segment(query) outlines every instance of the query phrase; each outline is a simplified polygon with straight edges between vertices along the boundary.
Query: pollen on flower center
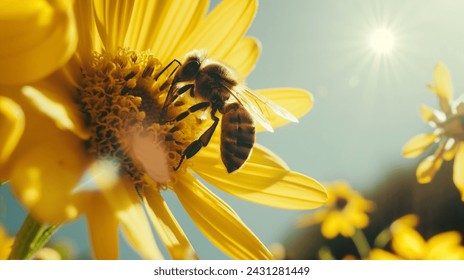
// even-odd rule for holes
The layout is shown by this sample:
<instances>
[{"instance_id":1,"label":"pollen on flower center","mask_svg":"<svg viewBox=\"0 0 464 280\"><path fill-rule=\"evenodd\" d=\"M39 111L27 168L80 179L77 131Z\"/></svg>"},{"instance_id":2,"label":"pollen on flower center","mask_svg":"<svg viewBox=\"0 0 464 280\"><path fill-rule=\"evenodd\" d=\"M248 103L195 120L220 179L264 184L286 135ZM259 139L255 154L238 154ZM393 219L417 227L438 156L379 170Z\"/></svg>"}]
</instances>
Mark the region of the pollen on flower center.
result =
<instances>
[{"instance_id":1,"label":"pollen on flower center","mask_svg":"<svg viewBox=\"0 0 464 280\"><path fill-rule=\"evenodd\" d=\"M161 62L148 52L137 52L121 48L117 54L106 53L93 55L91 62L82 68L82 81L78 90L81 107L86 116L91 133L88 148L89 152L99 159L114 160L119 163L121 175L129 175L137 188L156 185L162 188L158 179L152 177L144 166L144 161L150 160L150 165L161 164L166 161L172 174L172 166L176 166L184 149L193 141L202 127L196 118L186 118L179 122L169 122L160 124L159 120L162 107L172 81L172 73L175 69L168 69L159 75L163 69ZM135 134L151 140L154 147L162 147L163 153L155 155L165 157L158 160L153 158L143 159L134 149L132 140ZM176 116L192 105L180 100L169 108L169 116ZM147 141L138 141L137 144L144 143ZM150 166L150 170L158 167ZM170 176L171 181L176 176Z\"/></svg>"}]
</instances>

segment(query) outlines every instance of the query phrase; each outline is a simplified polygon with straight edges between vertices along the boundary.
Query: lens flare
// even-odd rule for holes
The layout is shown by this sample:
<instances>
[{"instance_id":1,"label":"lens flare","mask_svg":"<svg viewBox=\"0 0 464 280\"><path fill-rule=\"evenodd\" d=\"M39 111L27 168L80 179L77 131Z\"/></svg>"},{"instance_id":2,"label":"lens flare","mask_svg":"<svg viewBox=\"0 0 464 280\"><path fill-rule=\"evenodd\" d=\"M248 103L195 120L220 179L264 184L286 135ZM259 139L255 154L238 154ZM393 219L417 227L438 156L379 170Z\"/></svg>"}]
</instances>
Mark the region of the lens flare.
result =
<instances>
[{"instance_id":1,"label":"lens flare","mask_svg":"<svg viewBox=\"0 0 464 280\"><path fill-rule=\"evenodd\" d=\"M390 29L386 28L381 28L373 31L370 36L369 41L370 48L375 52L379 54L386 54L390 53L393 49L395 45L395 37L393 33Z\"/></svg>"}]
</instances>

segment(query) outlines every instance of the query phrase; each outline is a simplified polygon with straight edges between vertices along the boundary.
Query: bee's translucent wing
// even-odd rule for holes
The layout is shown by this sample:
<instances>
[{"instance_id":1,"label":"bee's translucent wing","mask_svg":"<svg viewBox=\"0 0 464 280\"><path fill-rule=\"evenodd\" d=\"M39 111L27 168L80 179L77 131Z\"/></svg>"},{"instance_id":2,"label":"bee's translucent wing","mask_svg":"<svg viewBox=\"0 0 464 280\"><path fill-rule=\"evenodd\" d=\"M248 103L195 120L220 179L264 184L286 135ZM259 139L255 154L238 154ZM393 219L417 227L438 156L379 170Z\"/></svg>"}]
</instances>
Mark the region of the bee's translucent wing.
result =
<instances>
[{"instance_id":1,"label":"bee's translucent wing","mask_svg":"<svg viewBox=\"0 0 464 280\"><path fill-rule=\"evenodd\" d=\"M255 93L250 89L244 86L239 86L244 88L243 92L246 93L248 99L253 100L255 101L258 107L262 108L260 104L261 103L266 108L270 108L272 112L292 122L298 123L299 122L297 118L291 113L282 107L275 103L269 99L261 95ZM273 117L269 110L265 110L264 112L267 119L271 120Z\"/></svg>"},{"instance_id":2,"label":"bee's translucent wing","mask_svg":"<svg viewBox=\"0 0 464 280\"><path fill-rule=\"evenodd\" d=\"M254 120L264 127L268 131L272 132L274 131L270 122L266 117L264 113L263 112L263 108L261 108L251 100L245 97L244 96L242 88L237 88L237 86L232 89L226 86L225 86L234 98L252 115Z\"/></svg>"},{"instance_id":3,"label":"bee's translucent wing","mask_svg":"<svg viewBox=\"0 0 464 280\"><path fill-rule=\"evenodd\" d=\"M298 122L298 119L292 114L285 109L265 97L255 93L250 89L243 85L237 85L232 89L228 88L229 91L241 105L245 107L246 110L252 114L255 120L267 130L272 132L273 130L270 121L274 119L277 115L290 121L294 122Z\"/></svg>"}]
</instances>

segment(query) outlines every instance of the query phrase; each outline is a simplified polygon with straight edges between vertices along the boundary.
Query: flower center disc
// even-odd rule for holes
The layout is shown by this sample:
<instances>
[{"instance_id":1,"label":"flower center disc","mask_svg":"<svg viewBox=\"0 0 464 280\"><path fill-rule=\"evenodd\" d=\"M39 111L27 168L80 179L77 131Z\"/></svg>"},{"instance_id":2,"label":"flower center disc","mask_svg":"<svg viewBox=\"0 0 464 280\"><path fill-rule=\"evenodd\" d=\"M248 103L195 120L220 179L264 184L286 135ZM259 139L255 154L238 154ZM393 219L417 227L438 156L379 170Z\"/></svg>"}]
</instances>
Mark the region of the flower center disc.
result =
<instances>
[{"instance_id":1,"label":"flower center disc","mask_svg":"<svg viewBox=\"0 0 464 280\"><path fill-rule=\"evenodd\" d=\"M169 122L160 124L160 115L166 96L171 84L174 68L166 70L160 75L163 68L162 64L147 51L143 52L138 52L125 49L120 49L116 55L108 53L94 54L93 58L89 64L83 67L81 84L78 91L81 108L85 115L92 135L89 141L88 149L97 159L116 160L120 166L120 173L129 175L137 188L154 185L161 187L156 181L147 179L146 172L132 145L134 135L144 135L152 140L154 144L162 147L166 161L172 176L172 167L177 165L184 150L195 138L202 128L201 121L194 117L189 117L179 122ZM167 120L172 119L192 105L180 98L168 108ZM170 176L171 180L176 177Z\"/></svg>"},{"instance_id":2,"label":"flower center disc","mask_svg":"<svg viewBox=\"0 0 464 280\"><path fill-rule=\"evenodd\" d=\"M335 204L335 208L339 210L340 211L341 211L345 208L348 203L348 200L342 197L338 197Z\"/></svg>"}]
</instances>

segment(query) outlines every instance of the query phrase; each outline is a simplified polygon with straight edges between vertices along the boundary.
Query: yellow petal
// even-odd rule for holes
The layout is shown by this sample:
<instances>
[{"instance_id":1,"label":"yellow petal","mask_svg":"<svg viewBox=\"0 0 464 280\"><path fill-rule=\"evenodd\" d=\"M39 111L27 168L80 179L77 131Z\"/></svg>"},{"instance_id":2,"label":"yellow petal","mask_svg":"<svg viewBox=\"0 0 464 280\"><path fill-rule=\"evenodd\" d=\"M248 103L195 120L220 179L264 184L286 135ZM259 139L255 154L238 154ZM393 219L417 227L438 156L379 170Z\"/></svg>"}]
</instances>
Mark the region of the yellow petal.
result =
<instances>
[{"instance_id":1,"label":"yellow petal","mask_svg":"<svg viewBox=\"0 0 464 280\"><path fill-rule=\"evenodd\" d=\"M307 227L315 224L322 223L326 218L329 213L329 212L326 206L325 208L314 213L307 214L300 217L296 220L296 226L299 227Z\"/></svg>"},{"instance_id":2,"label":"yellow petal","mask_svg":"<svg viewBox=\"0 0 464 280\"><path fill-rule=\"evenodd\" d=\"M396 220L391 224L390 229L393 233L401 230L405 227L413 228L413 227L417 226L418 222L418 216L414 214L409 214L405 215Z\"/></svg>"},{"instance_id":3,"label":"yellow petal","mask_svg":"<svg viewBox=\"0 0 464 280\"><path fill-rule=\"evenodd\" d=\"M4 228L0 226L0 260L7 260L14 242L14 238L9 236L5 229Z\"/></svg>"},{"instance_id":4,"label":"yellow petal","mask_svg":"<svg viewBox=\"0 0 464 280\"><path fill-rule=\"evenodd\" d=\"M421 134L416 136L410 140L403 146L403 150L402 152L404 157L411 158L415 157L419 155L423 152L438 139L436 134L430 133L432 134Z\"/></svg>"},{"instance_id":5,"label":"yellow petal","mask_svg":"<svg viewBox=\"0 0 464 280\"><path fill-rule=\"evenodd\" d=\"M11 154L16 147L23 133L25 123L24 114L20 106L15 102L9 98L2 96L0 96L0 165L0 170L2 170L2 165L7 162ZM3 170L0 174L0 182L6 181L6 174Z\"/></svg>"},{"instance_id":6,"label":"yellow petal","mask_svg":"<svg viewBox=\"0 0 464 280\"><path fill-rule=\"evenodd\" d=\"M322 222L321 227L321 232L324 237L328 239L332 239L334 238L341 233L342 224L345 224L346 222L344 218L342 216L338 211L333 211L328 214L328 215L326 219ZM354 229L353 232L354 234Z\"/></svg>"},{"instance_id":7,"label":"yellow petal","mask_svg":"<svg viewBox=\"0 0 464 280\"><path fill-rule=\"evenodd\" d=\"M47 143L39 142L29 148L22 145L18 147L19 152L12 154L15 158L13 163L10 179L11 184L15 193L19 199L31 213L34 217L42 222L55 223L61 223L77 217L79 213L74 203L72 190L79 180L88 163L89 159L84 153L79 153L79 147L75 145L83 143L76 143L71 137L63 137L58 140Z\"/></svg>"},{"instance_id":8,"label":"yellow petal","mask_svg":"<svg viewBox=\"0 0 464 280\"><path fill-rule=\"evenodd\" d=\"M427 259L440 260L458 260L464 258L464 248L460 245L462 239L460 233L456 231L451 231L438 234L434 236L428 240L427 245L428 250Z\"/></svg>"},{"instance_id":9,"label":"yellow petal","mask_svg":"<svg viewBox=\"0 0 464 280\"><path fill-rule=\"evenodd\" d=\"M149 188L143 190L149 206L147 209L149 216L162 241L173 259L198 259L197 255L184 232L172 214L160 193Z\"/></svg>"},{"instance_id":10,"label":"yellow petal","mask_svg":"<svg viewBox=\"0 0 464 280\"><path fill-rule=\"evenodd\" d=\"M341 235L347 238L353 236L355 232L355 228L353 224L352 224L345 218L346 219L341 220L338 225L339 229Z\"/></svg>"},{"instance_id":11,"label":"yellow petal","mask_svg":"<svg viewBox=\"0 0 464 280\"><path fill-rule=\"evenodd\" d=\"M208 7L208 1L197 0L187 2L179 0L177 1L136 1L134 7L124 45L138 50L152 49L154 54L162 63L167 64L174 58L172 54L179 42L185 40L185 36L191 32L191 31L205 15Z\"/></svg>"},{"instance_id":12,"label":"yellow petal","mask_svg":"<svg viewBox=\"0 0 464 280\"><path fill-rule=\"evenodd\" d=\"M436 65L436 66L434 70L434 79L435 83L434 92L439 96L449 102L452 100L453 96L453 89L450 75L448 70L445 65L441 64Z\"/></svg>"},{"instance_id":13,"label":"yellow petal","mask_svg":"<svg viewBox=\"0 0 464 280\"><path fill-rule=\"evenodd\" d=\"M235 259L271 259L272 255L268 250L241 220L238 216L228 205L206 188L190 174L186 173L185 176L180 177L177 185L173 188L183 206L194 222L213 244L230 256Z\"/></svg>"},{"instance_id":14,"label":"yellow petal","mask_svg":"<svg viewBox=\"0 0 464 280\"><path fill-rule=\"evenodd\" d=\"M94 1L84 0L79 1L74 1L74 8L77 30L78 41L77 48L74 54L71 58L63 67L59 69L56 80L63 80L71 84L74 89L73 91L80 86L79 83L82 77L81 70L82 66L90 62L95 52L101 53L105 50L98 31L95 14Z\"/></svg>"},{"instance_id":15,"label":"yellow petal","mask_svg":"<svg viewBox=\"0 0 464 280\"><path fill-rule=\"evenodd\" d=\"M344 211L345 217L346 215L346 220L350 222L354 227L359 228L365 228L369 223L369 218L367 214L361 210L357 209L353 209L350 211Z\"/></svg>"},{"instance_id":16,"label":"yellow petal","mask_svg":"<svg viewBox=\"0 0 464 280\"><path fill-rule=\"evenodd\" d=\"M374 249L370 251L369 258L367 259L374 260L400 260L400 258L398 256L384 250L375 248Z\"/></svg>"},{"instance_id":17,"label":"yellow petal","mask_svg":"<svg viewBox=\"0 0 464 280\"><path fill-rule=\"evenodd\" d=\"M22 92L35 107L44 114L51 118L55 123L58 128L63 129L70 130L82 139L87 139L90 137L90 133L87 129L84 123L84 116L75 102L73 102L71 93L63 86L60 86L59 83L53 83L53 79L48 79L36 84L36 87L26 86L22 88Z\"/></svg>"},{"instance_id":18,"label":"yellow petal","mask_svg":"<svg viewBox=\"0 0 464 280\"><path fill-rule=\"evenodd\" d=\"M443 159L447 161L448 161L452 160L455 156L457 152L459 146L459 142L458 142L453 138L448 138L446 141L444 148Z\"/></svg>"},{"instance_id":19,"label":"yellow petal","mask_svg":"<svg viewBox=\"0 0 464 280\"><path fill-rule=\"evenodd\" d=\"M30 82L38 80L53 72L66 63L73 53L77 45L77 37L72 6L72 1L25 1L5 0L0 2L0 45L0 60L3 64L0 68L0 84L14 84Z\"/></svg>"},{"instance_id":20,"label":"yellow petal","mask_svg":"<svg viewBox=\"0 0 464 280\"><path fill-rule=\"evenodd\" d=\"M209 144L201 150L199 154L191 160L194 161L198 157L199 162L204 160L209 161L212 165L219 164L223 164L218 157L218 151L220 151L220 147L221 139L220 140L221 131L217 129L214 133L212 138ZM285 162L273 153L262 146L258 144L253 146L260 148L258 149L266 150L266 152L262 154L259 160L261 164L281 169L285 169L288 170L289 168ZM253 151L250 155L253 156Z\"/></svg>"},{"instance_id":21,"label":"yellow petal","mask_svg":"<svg viewBox=\"0 0 464 280\"><path fill-rule=\"evenodd\" d=\"M52 120L37 110L36 106L32 106L27 98L16 94L15 100L21 107L25 115L26 123L24 133L15 150L11 155L5 172L10 179L13 190L18 198L32 215L42 222L59 223L76 218L79 214L75 206L73 189L79 181L84 171L93 159L87 152L82 141L74 134L66 130L58 129Z\"/></svg>"},{"instance_id":22,"label":"yellow petal","mask_svg":"<svg viewBox=\"0 0 464 280\"><path fill-rule=\"evenodd\" d=\"M32 215L41 222L58 223L76 218L79 214L75 207L73 189L79 181L85 170L93 159L85 149L83 141L71 132L57 128L55 122L38 110L23 94L10 94L11 98L22 107L25 117L25 130L16 148L2 171L10 178L14 193Z\"/></svg>"},{"instance_id":23,"label":"yellow petal","mask_svg":"<svg viewBox=\"0 0 464 280\"><path fill-rule=\"evenodd\" d=\"M404 227L403 229L394 233L392 241L392 247L394 251L404 258L413 260L422 259L424 255L425 243L424 239L422 237L418 232L413 229L408 227Z\"/></svg>"},{"instance_id":24,"label":"yellow petal","mask_svg":"<svg viewBox=\"0 0 464 280\"><path fill-rule=\"evenodd\" d=\"M119 249L118 234L118 226L119 222L116 216L116 212L111 207L103 196L101 192L89 192L85 194L85 212L87 220L94 257L97 259L105 259L109 260L114 259L118 259L119 254L118 249Z\"/></svg>"},{"instance_id":25,"label":"yellow petal","mask_svg":"<svg viewBox=\"0 0 464 280\"><path fill-rule=\"evenodd\" d=\"M464 247L460 246L452 246L448 247L442 246L444 247L438 247L433 250L431 250L427 256L428 261L429 260L464 260Z\"/></svg>"},{"instance_id":26,"label":"yellow petal","mask_svg":"<svg viewBox=\"0 0 464 280\"><path fill-rule=\"evenodd\" d=\"M141 41L136 45L142 49L151 48L156 57L164 63L168 63L174 58L173 55L178 44L182 43L192 30L205 15L208 8L208 1L202 1L198 0L186 2L182 0L176 0L172 1L159 1L154 11L155 15L149 17L146 24L141 26L143 32L140 36ZM147 11L140 11L146 17Z\"/></svg>"},{"instance_id":27,"label":"yellow petal","mask_svg":"<svg viewBox=\"0 0 464 280\"><path fill-rule=\"evenodd\" d=\"M321 184L315 180L304 175L294 172L288 170L286 165L281 164L282 160L268 150L256 144L251 156L240 170L232 174L227 173L223 163L218 157L216 152L220 150L218 144L214 142L209 144L207 148L195 158L193 168L195 172L212 185L226 192L246 200L274 207L289 209L309 209L318 207L325 203L327 199L327 193Z\"/></svg>"},{"instance_id":28,"label":"yellow petal","mask_svg":"<svg viewBox=\"0 0 464 280\"><path fill-rule=\"evenodd\" d=\"M307 91L301 89L289 88L274 88L272 89L266 89L256 90L255 93L264 96L285 109L295 116L295 117L300 118L306 114L310 111L313 105L313 99L311 94ZM268 112L271 114L271 118L269 120L274 128L280 127L290 122L288 120L280 117L276 113ZM257 126L256 131L263 131L265 130L262 126Z\"/></svg>"},{"instance_id":29,"label":"yellow petal","mask_svg":"<svg viewBox=\"0 0 464 280\"><path fill-rule=\"evenodd\" d=\"M146 218L144 210L141 206L142 205L138 205L132 209L126 209L129 210L118 214L118 219L121 221L122 231L129 244L139 253L141 257L145 259L156 260L160 260L164 259L164 258L156 243L152 232L149 224Z\"/></svg>"},{"instance_id":30,"label":"yellow petal","mask_svg":"<svg viewBox=\"0 0 464 280\"><path fill-rule=\"evenodd\" d=\"M159 24L158 19L161 13L160 11L163 10L159 7L163 4L161 1L135 1L134 6L132 12L131 20L129 24L128 31L124 43L124 45L130 48L142 50L150 48L147 42L149 39L151 34L150 32L155 29L157 24ZM104 8L102 6L100 14L104 12Z\"/></svg>"},{"instance_id":31,"label":"yellow petal","mask_svg":"<svg viewBox=\"0 0 464 280\"><path fill-rule=\"evenodd\" d=\"M431 155L424 159L418 166L416 170L416 176L419 183L424 184L429 183L433 178L435 174L440 168L442 164L443 160L442 158L438 158L433 155Z\"/></svg>"},{"instance_id":32,"label":"yellow petal","mask_svg":"<svg viewBox=\"0 0 464 280\"><path fill-rule=\"evenodd\" d=\"M455 156L454 164L453 169L453 180L456 186L460 192L461 194L461 198L464 202L464 144L460 143L459 146Z\"/></svg>"},{"instance_id":33,"label":"yellow petal","mask_svg":"<svg viewBox=\"0 0 464 280\"><path fill-rule=\"evenodd\" d=\"M446 251L451 248L460 246L461 240L462 239L460 233L456 231L447 231L449 232L444 232L436 235L430 238L427 242L427 246L433 251L435 251L435 253L439 253L439 251Z\"/></svg>"},{"instance_id":34,"label":"yellow petal","mask_svg":"<svg viewBox=\"0 0 464 280\"><path fill-rule=\"evenodd\" d=\"M259 56L261 51L261 47L259 43L256 39L252 38L245 38L240 41L228 55L224 57L223 61L228 65L234 69L241 78L246 77L253 69Z\"/></svg>"},{"instance_id":35,"label":"yellow petal","mask_svg":"<svg viewBox=\"0 0 464 280\"><path fill-rule=\"evenodd\" d=\"M425 105L421 105L420 108L420 114L423 121L427 123L432 122L437 122L439 121L437 116L440 112L435 111L435 110L430 107Z\"/></svg>"},{"instance_id":36,"label":"yellow petal","mask_svg":"<svg viewBox=\"0 0 464 280\"><path fill-rule=\"evenodd\" d=\"M95 0L94 2L96 22L98 31L106 51L115 53L119 47L124 47L124 41L129 25L134 5L134 1L121 0L105 1Z\"/></svg>"},{"instance_id":37,"label":"yellow petal","mask_svg":"<svg viewBox=\"0 0 464 280\"><path fill-rule=\"evenodd\" d=\"M123 232L129 243L144 259L164 259L154 239L152 231L144 210L134 186L130 182L126 177L119 181L107 180L114 175L111 174L105 175L105 173L111 170L107 166L107 162L97 162L91 169L94 180L114 212L122 227Z\"/></svg>"},{"instance_id":38,"label":"yellow petal","mask_svg":"<svg viewBox=\"0 0 464 280\"><path fill-rule=\"evenodd\" d=\"M76 20L77 29L79 41L78 42L75 59L77 59L77 63L73 63L75 68L67 71L70 72L79 72L79 66L83 64L83 62L90 61L90 56L92 55L92 51L100 52L104 49L103 44L98 31L96 20L96 13L93 1L85 0L81 0L79 1L75 1L74 7ZM64 66L69 68L69 65ZM101 25L101 21L99 24Z\"/></svg>"},{"instance_id":39,"label":"yellow petal","mask_svg":"<svg viewBox=\"0 0 464 280\"><path fill-rule=\"evenodd\" d=\"M365 199L360 195L356 197L355 201L356 201L358 205L358 209L363 211L366 212L370 212L374 210L376 206L374 202Z\"/></svg>"},{"instance_id":40,"label":"yellow petal","mask_svg":"<svg viewBox=\"0 0 464 280\"><path fill-rule=\"evenodd\" d=\"M236 0L225 0L216 6L213 11L192 30L185 38L181 40L176 48L174 55L175 58L181 58L190 51L196 49L206 49L211 57L222 61L226 55L234 48L246 32L254 17L257 7L256 1L252 0L234 1Z\"/></svg>"}]
</instances>

